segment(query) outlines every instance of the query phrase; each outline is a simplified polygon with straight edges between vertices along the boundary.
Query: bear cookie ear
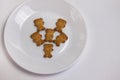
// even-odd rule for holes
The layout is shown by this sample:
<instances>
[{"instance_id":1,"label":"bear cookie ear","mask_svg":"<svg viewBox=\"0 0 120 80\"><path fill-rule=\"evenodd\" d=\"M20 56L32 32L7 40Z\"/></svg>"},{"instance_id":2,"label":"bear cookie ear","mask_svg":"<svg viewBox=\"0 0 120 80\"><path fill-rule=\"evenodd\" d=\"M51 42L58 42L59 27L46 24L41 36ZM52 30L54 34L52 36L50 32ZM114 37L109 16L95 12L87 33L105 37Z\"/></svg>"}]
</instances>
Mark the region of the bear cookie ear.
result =
<instances>
[{"instance_id":1,"label":"bear cookie ear","mask_svg":"<svg viewBox=\"0 0 120 80\"><path fill-rule=\"evenodd\" d=\"M53 48L53 44L48 44L48 43L55 43L56 46L60 46L60 44L65 42L68 38L66 34L62 31L65 26L67 22L66 21L62 19L58 19L56 23L56 27L54 29L48 28L45 29L44 24L44 22L42 18L38 18L34 20L34 25L37 29L37 31L30 35L31 38L36 45L37 46L41 46L43 44L44 44L44 49L43 48L44 53L43 57L46 58L51 58L52 56L52 52L54 49ZM45 32L45 37L46 38L42 39L42 34L40 34L40 30L41 31L44 30ZM55 31L59 32L60 33L55 39L54 41L53 39ZM43 43L46 43L47 42L47 44L45 44Z\"/></svg>"},{"instance_id":2,"label":"bear cookie ear","mask_svg":"<svg viewBox=\"0 0 120 80\"><path fill-rule=\"evenodd\" d=\"M44 24L44 22L42 18L38 18L34 20L34 26L36 26L37 30L37 32L41 31L45 29Z\"/></svg>"},{"instance_id":3,"label":"bear cookie ear","mask_svg":"<svg viewBox=\"0 0 120 80\"><path fill-rule=\"evenodd\" d=\"M56 28L53 30L60 32L62 32L62 28L64 28L67 22L66 21L62 19L58 19L56 23Z\"/></svg>"}]
</instances>

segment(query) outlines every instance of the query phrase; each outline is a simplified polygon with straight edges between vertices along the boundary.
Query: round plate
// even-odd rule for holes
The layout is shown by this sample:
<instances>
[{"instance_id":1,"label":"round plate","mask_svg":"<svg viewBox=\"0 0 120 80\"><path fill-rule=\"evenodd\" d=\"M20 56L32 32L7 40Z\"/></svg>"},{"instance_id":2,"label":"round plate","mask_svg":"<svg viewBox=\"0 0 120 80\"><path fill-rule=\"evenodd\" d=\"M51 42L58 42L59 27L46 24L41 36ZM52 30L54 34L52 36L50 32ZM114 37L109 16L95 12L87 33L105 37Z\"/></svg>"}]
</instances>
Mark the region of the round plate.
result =
<instances>
[{"instance_id":1,"label":"round plate","mask_svg":"<svg viewBox=\"0 0 120 80\"><path fill-rule=\"evenodd\" d=\"M51 74L55 73L60 72L68 68L77 60L81 53L84 47L86 39L86 33L84 21L83 19L77 10L68 3L62 0L30 0L25 2L15 9L8 19L5 27L4 34L4 39L5 45L9 54L16 63L21 67L31 72L37 73L40 74ZM43 49L43 45L39 47L37 47L30 37L30 35L36 31L36 27L34 25L33 20L37 18L43 18L45 25L46 28L54 28L56 23L57 19L61 18L66 20L67 22L66 26L63 30L64 33L68 36L68 40L64 43L61 44L60 47L56 47L54 43L53 46L54 44L54 49L52 53L53 55L53 57L49 59L50 58L44 58L43 56L44 54ZM43 30L41 34L45 35L43 34L45 33ZM56 35L59 33L55 33Z\"/></svg>"}]
</instances>

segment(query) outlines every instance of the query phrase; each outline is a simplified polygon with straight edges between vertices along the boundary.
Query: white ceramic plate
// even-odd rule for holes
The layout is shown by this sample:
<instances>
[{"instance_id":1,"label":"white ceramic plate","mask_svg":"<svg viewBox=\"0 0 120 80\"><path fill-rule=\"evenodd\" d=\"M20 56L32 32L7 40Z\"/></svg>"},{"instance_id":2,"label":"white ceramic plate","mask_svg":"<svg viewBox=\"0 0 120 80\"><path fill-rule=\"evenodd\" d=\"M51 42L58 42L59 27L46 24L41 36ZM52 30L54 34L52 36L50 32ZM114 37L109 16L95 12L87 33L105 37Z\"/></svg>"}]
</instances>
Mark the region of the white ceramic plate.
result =
<instances>
[{"instance_id":1,"label":"white ceramic plate","mask_svg":"<svg viewBox=\"0 0 120 80\"><path fill-rule=\"evenodd\" d=\"M25 2L15 9L8 19L8 20L5 27L4 33L4 37L5 45L7 49L9 54L16 63L21 67L31 72L37 73L40 74L50 74L60 72L68 68L77 60L80 55L82 50L83 50L85 44L86 38L85 25L83 19L77 10L71 6L71 5L66 2L62 0L30 0ZM40 17L44 19L45 25L48 28L54 28L55 26L55 24L58 18L62 18L66 20L67 22L67 24L63 31L68 35L68 39L67 42L66 42L59 47L55 47L55 44L54 46L53 57L50 59L43 58L43 46L39 47L36 47L36 46L32 41L30 37L31 34L36 31L36 28L34 27L33 20Z\"/></svg>"}]
</instances>

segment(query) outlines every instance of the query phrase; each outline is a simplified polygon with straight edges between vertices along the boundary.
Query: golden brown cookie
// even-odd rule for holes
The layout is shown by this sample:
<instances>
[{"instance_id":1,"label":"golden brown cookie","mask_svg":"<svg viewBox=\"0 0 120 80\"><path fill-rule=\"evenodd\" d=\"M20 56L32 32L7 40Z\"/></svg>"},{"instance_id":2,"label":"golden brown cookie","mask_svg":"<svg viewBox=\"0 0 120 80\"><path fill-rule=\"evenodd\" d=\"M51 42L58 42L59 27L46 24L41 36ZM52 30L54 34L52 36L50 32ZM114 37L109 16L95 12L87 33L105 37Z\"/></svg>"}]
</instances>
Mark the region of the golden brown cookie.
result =
<instances>
[{"instance_id":1,"label":"golden brown cookie","mask_svg":"<svg viewBox=\"0 0 120 80\"><path fill-rule=\"evenodd\" d=\"M44 40L42 40L42 36L43 35L39 34L39 32L36 32L34 33L30 36L32 39L34 43L36 43L37 46L39 46L43 44L44 42Z\"/></svg>"},{"instance_id":2,"label":"golden brown cookie","mask_svg":"<svg viewBox=\"0 0 120 80\"><path fill-rule=\"evenodd\" d=\"M54 34L55 31L52 29L46 29L45 32L46 32L45 37L45 41L48 42L53 42L53 38Z\"/></svg>"},{"instance_id":3,"label":"golden brown cookie","mask_svg":"<svg viewBox=\"0 0 120 80\"><path fill-rule=\"evenodd\" d=\"M55 46L60 46L60 44L65 42L68 38L66 34L62 32L60 35L58 35L54 41L54 43L57 45Z\"/></svg>"},{"instance_id":4,"label":"golden brown cookie","mask_svg":"<svg viewBox=\"0 0 120 80\"><path fill-rule=\"evenodd\" d=\"M34 20L34 25L36 26L37 30L36 32L35 32L30 36L35 44L38 46L40 46L44 43L46 42L48 43L44 44L44 50L43 48L44 54L44 58L51 58L52 57L53 45L54 44L48 44L51 42L56 44L56 46L60 46L60 44L65 42L68 38L66 34L65 33L64 34L62 30L65 26L67 22L64 20L60 18L58 19L56 23L56 27L54 29L50 29L49 27L49 29L45 29L44 24L44 22L42 18L38 18ZM42 34L38 33L43 30L44 30L45 30L45 36L44 34L45 38L43 41L42 37ZM55 31L59 32L60 33L56 38L54 41L53 39Z\"/></svg>"},{"instance_id":5,"label":"golden brown cookie","mask_svg":"<svg viewBox=\"0 0 120 80\"><path fill-rule=\"evenodd\" d=\"M56 27L55 30L59 32L62 32L62 30L65 26L67 22L66 21L62 19L58 19L56 23Z\"/></svg>"},{"instance_id":6,"label":"golden brown cookie","mask_svg":"<svg viewBox=\"0 0 120 80\"><path fill-rule=\"evenodd\" d=\"M44 44L44 57L47 58L51 58L52 57L52 53L51 53L53 50L53 44Z\"/></svg>"},{"instance_id":7,"label":"golden brown cookie","mask_svg":"<svg viewBox=\"0 0 120 80\"><path fill-rule=\"evenodd\" d=\"M34 20L34 26L38 27L37 28L37 30L38 32L45 29L44 24L44 22L42 18L38 18Z\"/></svg>"}]
</instances>

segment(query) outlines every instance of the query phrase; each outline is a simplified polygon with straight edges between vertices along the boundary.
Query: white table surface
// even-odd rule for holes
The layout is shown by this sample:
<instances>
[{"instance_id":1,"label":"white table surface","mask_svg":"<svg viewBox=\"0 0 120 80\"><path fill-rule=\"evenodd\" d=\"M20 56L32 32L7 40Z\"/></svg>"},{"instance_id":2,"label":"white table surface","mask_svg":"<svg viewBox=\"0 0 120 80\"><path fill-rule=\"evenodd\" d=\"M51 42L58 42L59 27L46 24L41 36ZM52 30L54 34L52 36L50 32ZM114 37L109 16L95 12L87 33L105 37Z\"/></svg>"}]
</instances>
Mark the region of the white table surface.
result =
<instances>
[{"instance_id":1,"label":"white table surface","mask_svg":"<svg viewBox=\"0 0 120 80\"><path fill-rule=\"evenodd\" d=\"M87 34L87 41L86 46L82 54L79 59L79 62L70 69L61 73L53 75L39 75L31 73L22 69L15 64L8 55L7 51L5 49L3 42L3 32L5 21L6 21L8 16L15 8L16 7L24 1L25 0L0 0L0 80L120 80L120 0L67 0L79 10L82 15L84 19L86 24Z\"/></svg>"}]
</instances>

